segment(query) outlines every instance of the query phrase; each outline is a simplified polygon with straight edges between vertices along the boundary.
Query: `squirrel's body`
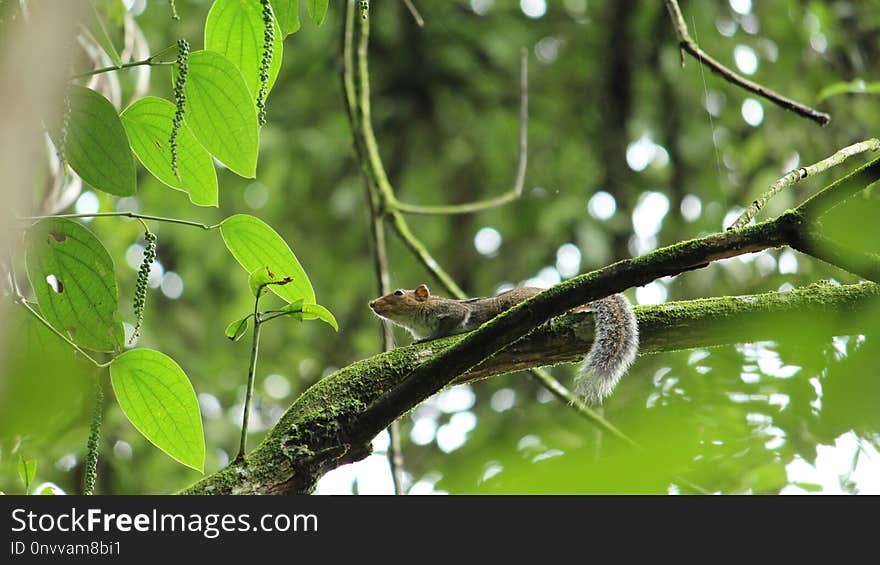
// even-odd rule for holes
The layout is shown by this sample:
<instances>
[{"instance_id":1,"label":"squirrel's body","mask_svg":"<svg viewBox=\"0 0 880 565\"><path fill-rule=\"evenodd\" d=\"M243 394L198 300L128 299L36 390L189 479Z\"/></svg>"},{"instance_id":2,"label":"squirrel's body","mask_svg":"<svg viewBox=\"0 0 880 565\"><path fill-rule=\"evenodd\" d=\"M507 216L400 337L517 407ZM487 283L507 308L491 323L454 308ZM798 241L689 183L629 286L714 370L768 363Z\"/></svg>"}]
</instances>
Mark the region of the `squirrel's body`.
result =
<instances>
[{"instance_id":1,"label":"squirrel's body","mask_svg":"<svg viewBox=\"0 0 880 565\"><path fill-rule=\"evenodd\" d=\"M519 287L495 296L458 300L431 295L424 283L413 290L401 289L370 302L369 306L378 315L406 329L418 340L427 340L472 331L502 312L539 293L544 289L532 287ZM599 403L610 394L616 384L634 360L638 349L638 330L635 316L627 299L623 295L617 294L590 303L588 307L594 312L595 326L593 346L587 355L576 380L576 393L591 404Z\"/></svg>"}]
</instances>

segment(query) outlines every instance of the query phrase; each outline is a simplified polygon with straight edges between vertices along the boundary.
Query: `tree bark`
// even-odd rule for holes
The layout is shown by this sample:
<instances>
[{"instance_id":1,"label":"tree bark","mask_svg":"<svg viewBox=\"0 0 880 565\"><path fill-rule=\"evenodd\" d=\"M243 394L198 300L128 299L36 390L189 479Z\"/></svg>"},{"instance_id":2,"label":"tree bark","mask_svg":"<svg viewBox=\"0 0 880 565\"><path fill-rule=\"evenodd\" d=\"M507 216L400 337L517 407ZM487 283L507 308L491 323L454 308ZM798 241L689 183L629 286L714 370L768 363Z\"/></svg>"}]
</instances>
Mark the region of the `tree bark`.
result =
<instances>
[{"instance_id":1,"label":"tree bark","mask_svg":"<svg viewBox=\"0 0 880 565\"><path fill-rule=\"evenodd\" d=\"M242 465L230 465L183 490L180 494L299 494L311 492L321 475L341 465L362 459L370 454L370 442L351 438L372 437L383 429L350 431L347 423L358 421L358 416L409 376L415 368L461 341L466 336L456 336L404 347L354 363L317 382L294 403ZM801 333L807 325L829 336L862 333L868 325L865 313L880 306L880 284L869 283L841 286L819 283L790 292L703 299L636 308L641 337L640 354L645 354L734 343L781 339ZM467 382L524 369L580 360L591 347L593 322L590 312L569 312L535 328L530 334L456 378L455 383ZM626 378L640 378L637 364Z\"/></svg>"}]
</instances>

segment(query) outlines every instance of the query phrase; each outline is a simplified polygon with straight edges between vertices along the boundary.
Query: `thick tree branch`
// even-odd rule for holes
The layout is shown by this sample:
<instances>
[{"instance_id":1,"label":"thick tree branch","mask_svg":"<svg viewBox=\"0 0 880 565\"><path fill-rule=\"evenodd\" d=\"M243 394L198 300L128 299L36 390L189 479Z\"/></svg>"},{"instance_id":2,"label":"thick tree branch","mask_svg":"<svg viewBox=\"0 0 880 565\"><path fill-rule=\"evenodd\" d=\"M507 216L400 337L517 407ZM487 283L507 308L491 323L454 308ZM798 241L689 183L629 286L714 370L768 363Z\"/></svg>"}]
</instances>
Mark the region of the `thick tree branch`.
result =
<instances>
[{"instance_id":1,"label":"thick tree branch","mask_svg":"<svg viewBox=\"0 0 880 565\"><path fill-rule=\"evenodd\" d=\"M612 294L662 278L705 266L713 261L783 245L795 238L802 220L796 213L790 212L774 220L740 230L679 243L636 258L620 261L608 267L570 279L543 292L508 310L455 344L452 348L431 358L415 369L407 380L385 395L348 425L348 433L355 444L365 442L369 431L379 426L384 427L387 422L441 389L456 377L525 335L533 328L573 308Z\"/></svg>"},{"instance_id":2,"label":"thick tree branch","mask_svg":"<svg viewBox=\"0 0 880 565\"><path fill-rule=\"evenodd\" d=\"M228 467L183 490L182 494L288 494L309 492L323 473L342 464L358 460L368 455L368 444L356 443L341 423L358 420L358 415L396 386L409 380L415 369L424 365L425 360L453 350L469 338L470 334L399 348L350 365L323 379L306 391L288 410L259 446L247 458L246 465ZM640 328L642 354L752 341L782 339L788 335L799 335L808 322L828 336L863 332L865 319L855 315L880 306L880 285L869 283L841 286L820 283L790 292L696 300L636 308ZM454 382L466 382L538 366L580 360L591 345L593 324L590 313L573 311L537 328L521 341L479 364ZM380 427L361 435L369 435L382 431ZM824 321L819 327L814 324L817 319ZM637 378L637 370L627 378Z\"/></svg>"},{"instance_id":3,"label":"thick tree branch","mask_svg":"<svg viewBox=\"0 0 880 565\"><path fill-rule=\"evenodd\" d=\"M321 474L344 463L358 460L369 454L370 440L393 420L464 373L504 350L540 325L574 307L627 288L708 265L712 261L783 245L802 243L806 236L805 217L800 209L763 223L735 231L684 242L574 278L530 299L466 336L424 345L407 364L406 348L389 352L339 371L310 388L290 409L243 465L232 465L187 489L186 493L286 493L310 491ZM398 233L405 241L408 228L398 212L387 206L395 201L372 135L369 111L369 87L366 68L366 29L355 25L345 32L344 65L344 85L361 165ZM433 273L443 273L425 252L417 254ZM832 203L847 195L845 190L824 197ZM356 51L358 64L352 65ZM711 331L699 335L714 335Z\"/></svg>"},{"instance_id":4,"label":"thick tree branch","mask_svg":"<svg viewBox=\"0 0 880 565\"><path fill-rule=\"evenodd\" d=\"M434 357L415 369L409 379L383 397L351 423L352 438L357 442L362 441L359 434L380 424L393 414L398 415L434 393L481 361L521 338L532 328L579 305L664 277L703 267L713 261L784 245L798 245L807 253L811 247L801 245L817 227L805 221L803 214L826 210L878 180L880 169L875 161L862 167L823 190L794 211L790 211L773 220L738 230L675 244L636 258L621 261L603 269L573 278L535 296L500 315L456 344L453 348Z\"/></svg>"},{"instance_id":5,"label":"thick tree branch","mask_svg":"<svg viewBox=\"0 0 880 565\"><path fill-rule=\"evenodd\" d=\"M453 298L464 299L467 295L432 256L424 245L412 232L402 212L423 213L468 213L503 204L520 197L524 185L527 159L527 126L528 112L527 59L525 50L520 52L520 116L519 149L516 179L512 190L495 199L451 207L414 207L402 204L396 200L394 189L387 177L370 120L371 110L369 73L368 68L369 22L355 17L353 3L349 2L342 27L341 74L345 105L353 135L355 149L367 189L373 218L382 210L396 234L413 255ZM570 391L546 371L536 368L529 370L530 375L557 397L600 428L626 441L625 436L598 413L584 404Z\"/></svg>"},{"instance_id":6,"label":"thick tree branch","mask_svg":"<svg viewBox=\"0 0 880 565\"><path fill-rule=\"evenodd\" d=\"M432 342L417 350L415 366L396 350L351 366L325 378L304 393L242 465L231 465L187 489L184 493L280 493L309 492L323 473L345 463L359 460L369 453L372 438L405 412L458 378L529 334L545 322L583 304L660 278L707 266L710 262L784 245L801 245L817 227L804 219L805 209L812 218L880 179L880 168L875 160L824 189L796 209L767 222L676 244L570 279L527 300L466 335ZM640 328L645 352L651 338L640 310ZM876 284L849 287L876 294ZM717 335L714 330L698 332L696 340ZM663 334L675 341L677 333L663 330ZM670 305L656 306L658 315ZM822 292L833 296L835 286ZM797 309L808 312L809 303ZM823 311L813 311L813 316L821 316ZM673 341L668 349L678 349ZM754 340L751 333L745 340Z\"/></svg>"}]
</instances>

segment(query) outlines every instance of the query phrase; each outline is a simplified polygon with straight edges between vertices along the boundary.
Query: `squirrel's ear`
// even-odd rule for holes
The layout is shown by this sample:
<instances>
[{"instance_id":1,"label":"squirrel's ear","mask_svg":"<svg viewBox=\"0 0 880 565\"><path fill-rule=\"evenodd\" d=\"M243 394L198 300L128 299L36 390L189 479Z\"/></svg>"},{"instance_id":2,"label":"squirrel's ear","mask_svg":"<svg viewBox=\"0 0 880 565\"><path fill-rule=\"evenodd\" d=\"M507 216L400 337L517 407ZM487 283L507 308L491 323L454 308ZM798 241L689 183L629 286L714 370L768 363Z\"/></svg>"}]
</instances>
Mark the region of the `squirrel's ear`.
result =
<instances>
[{"instance_id":1,"label":"squirrel's ear","mask_svg":"<svg viewBox=\"0 0 880 565\"><path fill-rule=\"evenodd\" d=\"M420 284L415 290L415 294L418 300L423 301L429 299L430 293L428 287L424 284Z\"/></svg>"}]
</instances>

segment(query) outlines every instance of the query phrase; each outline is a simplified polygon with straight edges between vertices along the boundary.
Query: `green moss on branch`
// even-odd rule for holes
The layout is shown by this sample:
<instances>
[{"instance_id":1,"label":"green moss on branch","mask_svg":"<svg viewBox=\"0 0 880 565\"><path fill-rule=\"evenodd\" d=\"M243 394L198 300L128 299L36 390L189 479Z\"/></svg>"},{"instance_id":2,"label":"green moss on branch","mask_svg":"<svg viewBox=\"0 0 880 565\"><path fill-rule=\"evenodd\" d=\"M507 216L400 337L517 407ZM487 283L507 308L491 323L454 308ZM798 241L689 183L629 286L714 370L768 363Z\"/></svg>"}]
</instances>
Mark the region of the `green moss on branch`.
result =
<instances>
[{"instance_id":1,"label":"green moss on branch","mask_svg":"<svg viewBox=\"0 0 880 565\"><path fill-rule=\"evenodd\" d=\"M369 454L369 442L353 441L345 425L406 379L418 365L462 341L466 336L455 336L400 348L357 362L326 377L307 390L289 409L242 465L232 465L183 490L183 494L285 494L310 492L322 474L342 464L360 459ZM790 292L715 298L671 303L637 308L641 337L641 353L648 353L753 341L780 339L803 330L807 321L823 320L820 329L826 336L856 333L862 330L864 321L853 314L869 310L870 305L880 303L880 285L870 283L842 286L819 283ZM525 338L475 367L454 382L463 382L535 367L579 360L590 349L592 338L592 319L589 313L573 311L537 328ZM362 431L357 435L375 435L380 429ZM637 368L629 378L637 378Z\"/></svg>"}]
</instances>

